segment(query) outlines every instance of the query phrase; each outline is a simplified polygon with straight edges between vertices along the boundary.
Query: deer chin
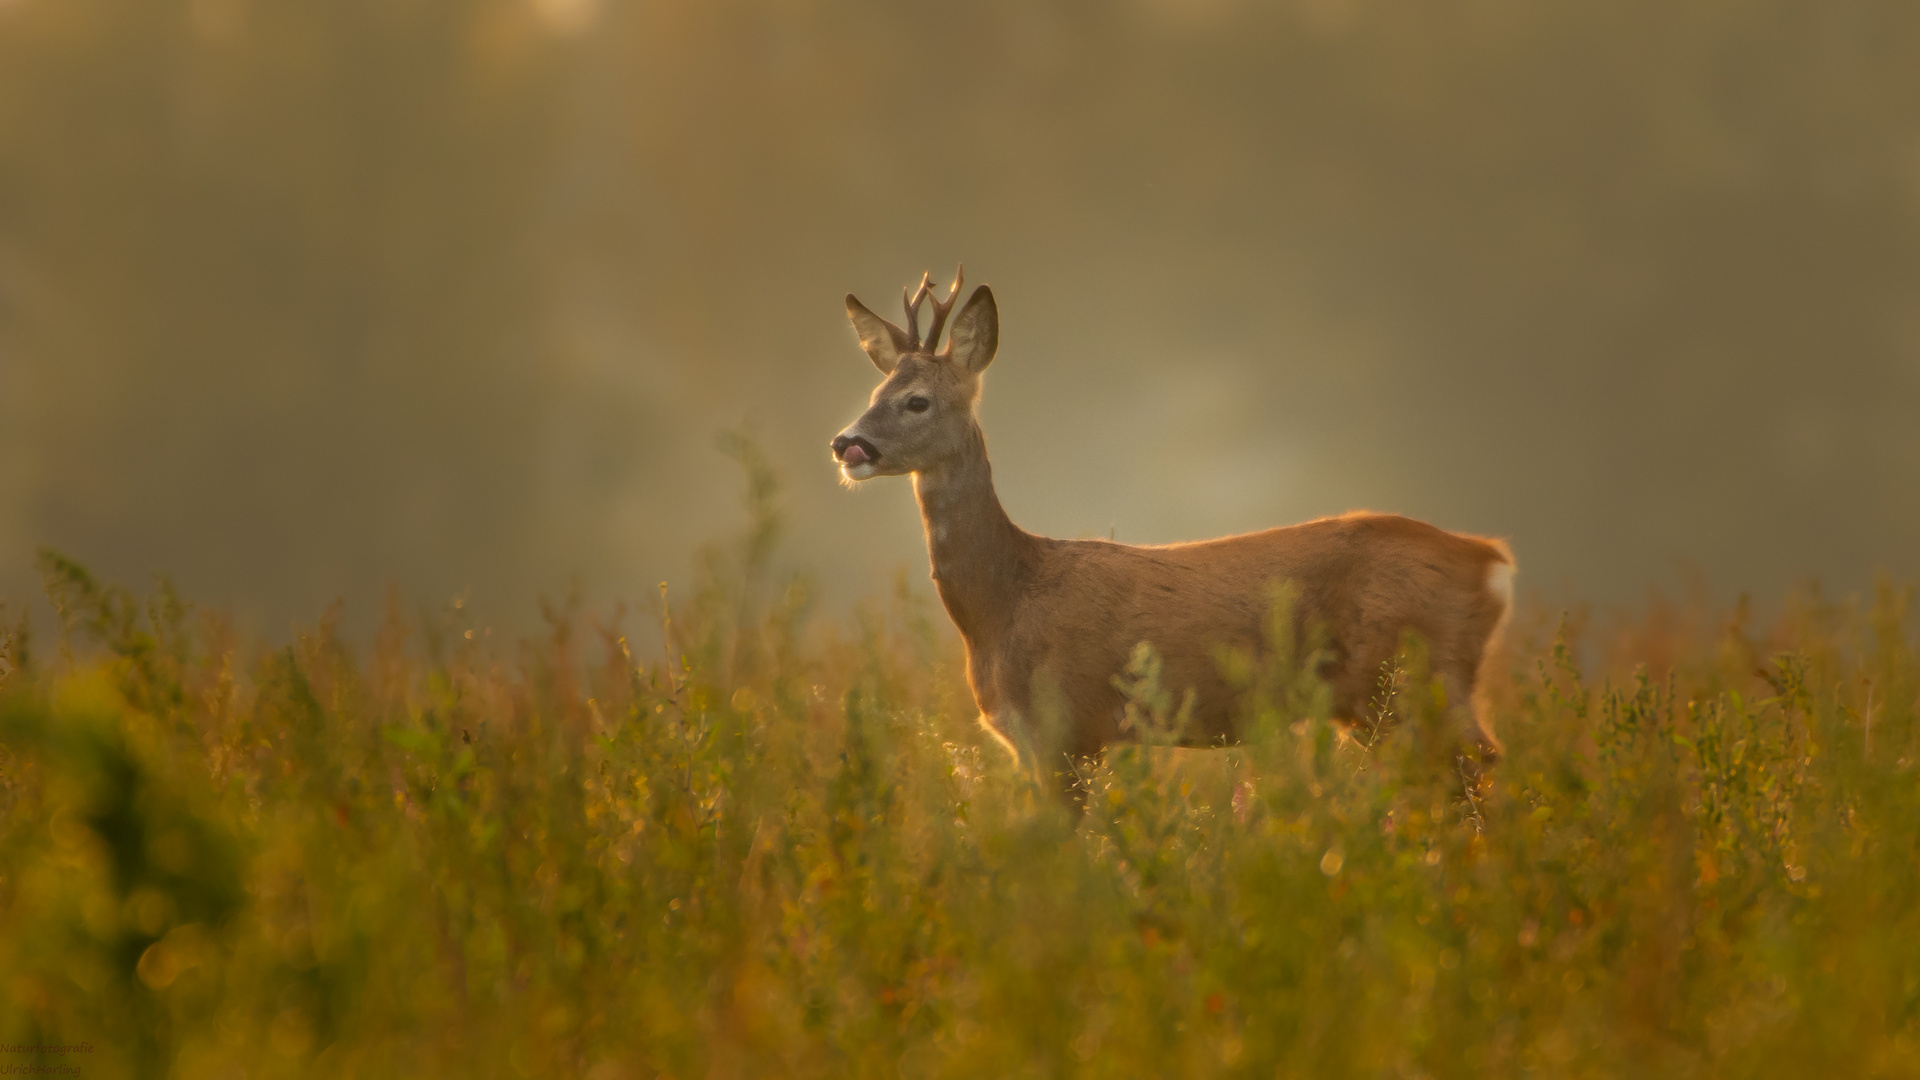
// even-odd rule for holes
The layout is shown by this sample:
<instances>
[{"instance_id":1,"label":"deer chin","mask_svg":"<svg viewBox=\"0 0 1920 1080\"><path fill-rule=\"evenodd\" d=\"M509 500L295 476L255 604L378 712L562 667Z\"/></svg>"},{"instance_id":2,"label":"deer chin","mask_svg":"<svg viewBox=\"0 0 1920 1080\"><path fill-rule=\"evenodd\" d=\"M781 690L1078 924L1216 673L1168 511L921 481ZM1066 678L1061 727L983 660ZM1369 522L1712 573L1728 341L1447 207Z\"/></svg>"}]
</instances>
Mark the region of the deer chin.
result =
<instances>
[{"instance_id":1,"label":"deer chin","mask_svg":"<svg viewBox=\"0 0 1920 1080\"><path fill-rule=\"evenodd\" d=\"M855 464L842 465L843 476L850 481L862 481L880 474L878 467L872 460L864 460Z\"/></svg>"}]
</instances>

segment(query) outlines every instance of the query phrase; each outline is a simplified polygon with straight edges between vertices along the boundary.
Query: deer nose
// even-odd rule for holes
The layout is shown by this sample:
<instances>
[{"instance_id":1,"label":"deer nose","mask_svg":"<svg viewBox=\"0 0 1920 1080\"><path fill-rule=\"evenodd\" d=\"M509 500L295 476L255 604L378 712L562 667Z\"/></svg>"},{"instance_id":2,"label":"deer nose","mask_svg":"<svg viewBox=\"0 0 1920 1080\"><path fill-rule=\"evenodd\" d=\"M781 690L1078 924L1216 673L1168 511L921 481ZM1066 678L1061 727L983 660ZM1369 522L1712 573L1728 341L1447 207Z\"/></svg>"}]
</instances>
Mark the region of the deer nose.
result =
<instances>
[{"instance_id":1,"label":"deer nose","mask_svg":"<svg viewBox=\"0 0 1920 1080\"><path fill-rule=\"evenodd\" d=\"M851 437L843 434L834 439L831 444L835 457L844 465L853 466L874 461L879 454L871 448L871 444L861 437Z\"/></svg>"}]
</instances>

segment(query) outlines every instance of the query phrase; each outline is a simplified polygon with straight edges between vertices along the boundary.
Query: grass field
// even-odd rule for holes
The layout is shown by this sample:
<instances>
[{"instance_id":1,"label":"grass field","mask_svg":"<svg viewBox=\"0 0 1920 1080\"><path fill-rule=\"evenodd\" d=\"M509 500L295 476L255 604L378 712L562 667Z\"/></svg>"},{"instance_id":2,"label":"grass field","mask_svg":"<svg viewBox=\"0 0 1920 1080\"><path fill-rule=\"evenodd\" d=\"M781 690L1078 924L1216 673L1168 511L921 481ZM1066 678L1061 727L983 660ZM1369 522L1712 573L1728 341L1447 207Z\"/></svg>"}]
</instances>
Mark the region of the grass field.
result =
<instances>
[{"instance_id":1,"label":"grass field","mask_svg":"<svg viewBox=\"0 0 1920 1080\"><path fill-rule=\"evenodd\" d=\"M1777 619L1664 608L1616 625L1537 611L1517 623L1496 710L1508 753L1484 798L1470 803L1432 733L1433 695L1414 648L1383 677L1375 730L1339 737L1295 658L1248 672L1247 743L1230 751L1118 750L1090 780L1090 813L1077 820L978 733L944 616L905 589L838 624L811 619L804 584L768 572L776 525L764 508L745 544L715 552L697 592L671 603L665 651L636 656L612 621L557 608L545 637L510 645L458 604L420 617L394 613L369 649L345 646L324 620L285 647L248 643L163 590L141 601L53 555L44 564L65 627L6 635L0 666L0 1067L51 1066L89 1077L1099 1077L1920 1076L1919 660L1908 593L1888 586L1864 602L1782 601ZM1157 690L1135 670L1143 724L1154 726Z\"/></svg>"}]
</instances>

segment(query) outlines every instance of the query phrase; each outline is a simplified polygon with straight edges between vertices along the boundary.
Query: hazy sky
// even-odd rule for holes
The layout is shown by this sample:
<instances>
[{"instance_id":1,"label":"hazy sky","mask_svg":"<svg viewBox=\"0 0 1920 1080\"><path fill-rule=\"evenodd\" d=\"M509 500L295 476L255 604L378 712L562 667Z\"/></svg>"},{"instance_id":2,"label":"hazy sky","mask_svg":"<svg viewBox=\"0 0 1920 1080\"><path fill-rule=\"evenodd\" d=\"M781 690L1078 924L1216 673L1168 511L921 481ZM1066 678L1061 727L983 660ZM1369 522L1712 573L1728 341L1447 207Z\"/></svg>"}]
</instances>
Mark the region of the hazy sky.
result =
<instances>
[{"instance_id":1,"label":"hazy sky","mask_svg":"<svg viewBox=\"0 0 1920 1080\"><path fill-rule=\"evenodd\" d=\"M1029 530L1145 542L1200 538L1368 506L1511 539L1526 584L1556 596L1632 602L1695 566L1719 589L1773 596L1808 575L1844 592L1884 571L1920 577L1920 6L1899 2L1349 0L908 4L863 0L349 0L301 6L255 0L0 0L0 598L35 593L32 549L47 543L134 585L157 570L274 635L338 598L368 614L389 582L426 601L462 592L509 624L576 578L590 599L645 598L661 578L685 582L696 546L739 530L741 478L715 436L745 426L782 472L790 528L786 561L816 571L831 602L883 591L893 569L925 558L905 481L841 489L825 448L878 379L846 327L840 296L852 289L885 314L922 269L993 284L1004 322L982 410L1003 502Z\"/></svg>"}]
</instances>

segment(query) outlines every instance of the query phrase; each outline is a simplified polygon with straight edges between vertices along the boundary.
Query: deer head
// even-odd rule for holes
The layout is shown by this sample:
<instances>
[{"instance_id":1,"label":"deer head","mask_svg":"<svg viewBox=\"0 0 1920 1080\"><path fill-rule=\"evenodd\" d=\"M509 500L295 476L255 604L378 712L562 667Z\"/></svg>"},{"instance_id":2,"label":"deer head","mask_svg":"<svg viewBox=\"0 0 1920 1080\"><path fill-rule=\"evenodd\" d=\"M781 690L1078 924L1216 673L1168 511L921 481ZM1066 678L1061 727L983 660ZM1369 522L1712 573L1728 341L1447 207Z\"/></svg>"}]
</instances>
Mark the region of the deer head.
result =
<instances>
[{"instance_id":1,"label":"deer head","mask_svg":"<svg viewBox=\"0 0 1920 1080\"><path fill-rule=\"evenodd\" d=\"M944 303L934 296L926 274L915 291L902 293L907 325L905 330L873 313L850 293L845 302L862 348L886 378L872 393L868 411L831 441L832 452L848 481L924 471L968 451L978 442L974 408L980 392L980 376L997 352L998 313L990 288L978 287L954 320L946 347L938 349L940 336L964 281L958 271ZM930 300L934 319L924 342L918 333L919 307Z\"/></svg>"}]
</instances>

